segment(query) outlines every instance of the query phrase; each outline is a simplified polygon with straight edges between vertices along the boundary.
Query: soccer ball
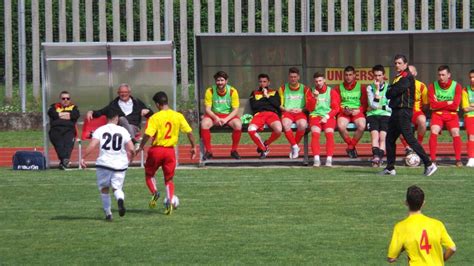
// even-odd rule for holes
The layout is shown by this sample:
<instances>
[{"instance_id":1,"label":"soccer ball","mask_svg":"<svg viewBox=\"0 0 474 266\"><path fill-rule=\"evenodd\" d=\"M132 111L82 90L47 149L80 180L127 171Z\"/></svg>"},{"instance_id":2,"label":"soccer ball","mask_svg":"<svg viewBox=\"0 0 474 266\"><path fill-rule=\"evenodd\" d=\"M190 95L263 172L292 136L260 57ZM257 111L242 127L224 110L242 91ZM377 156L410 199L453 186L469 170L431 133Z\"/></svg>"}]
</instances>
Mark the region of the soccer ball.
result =
<instances>
[{"instance_id":1,"label":"soccer ball","mask_svg":"<svg viewBox=\"0 0 474 266\"><path fill-rule=\"evenodd\" d=\"M411 153L409 153L405 158L405 162L406 166L413 167L419 166L421 161L420 157L415 153L413 152Z\"/></svg>"},{"instance_id":2,"label":"soccer ball","mask_svg":"<svg viewBox=\"0 0 474 266\"><path fill-rule=\"evenodd\" d=\"M177 209L179 205L180 204L179 199L176 195L173 195L173 197L171 201L172 205L173 205L174 209ZM165 197L164 202L165 208L168 203L168 197Z\"/></svg>"}]
</instances>

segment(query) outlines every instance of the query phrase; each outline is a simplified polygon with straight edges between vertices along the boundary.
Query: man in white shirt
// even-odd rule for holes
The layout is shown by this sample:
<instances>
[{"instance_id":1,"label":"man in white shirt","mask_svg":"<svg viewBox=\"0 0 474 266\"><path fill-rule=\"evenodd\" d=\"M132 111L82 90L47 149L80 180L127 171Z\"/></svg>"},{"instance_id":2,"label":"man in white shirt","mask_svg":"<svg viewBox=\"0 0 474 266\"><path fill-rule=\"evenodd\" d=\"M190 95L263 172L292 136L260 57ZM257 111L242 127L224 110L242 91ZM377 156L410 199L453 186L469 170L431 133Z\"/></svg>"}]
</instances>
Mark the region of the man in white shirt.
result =
<instances>
[{"instance_id":1,"label":"man in white shirt","mask_svg":"<svg viewBox=\"0 0 474 266\"><path fill-rule=\"evenodd\" d=\"M97 184L100 191L104 210L107 221L112 221L111 200L109 193L109 189L111 186L118 205L119 215L124 217L126 210L124 204L125 195L122 189L129 162L133 157L134 153L134 147L130 135L125 128L117 125L119 118L119 114L112 109L107 112L108 123L94 131L91 141L85 152L84 156L81 160L81 165L84 169L87 167L84 160L89 154L99 146L100 148L100 154L96 161L96 168Z\"/></svg>"}]
</instances>

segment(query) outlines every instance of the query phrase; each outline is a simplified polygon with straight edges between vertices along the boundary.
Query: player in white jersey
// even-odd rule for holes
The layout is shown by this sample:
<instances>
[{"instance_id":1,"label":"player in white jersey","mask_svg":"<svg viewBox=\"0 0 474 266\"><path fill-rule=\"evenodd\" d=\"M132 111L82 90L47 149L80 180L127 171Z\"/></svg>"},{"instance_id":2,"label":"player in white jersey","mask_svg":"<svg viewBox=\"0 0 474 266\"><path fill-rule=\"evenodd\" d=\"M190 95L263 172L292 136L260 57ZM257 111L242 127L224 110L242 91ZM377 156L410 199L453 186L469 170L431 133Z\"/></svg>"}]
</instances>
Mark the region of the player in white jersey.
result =
<instances>
[{"instance_id":1,"label":"player in white jersey","mask_svg":"<svg viewBox=\"0 0 474 266\"><path fill-rule=\"evenodd\" d=\"M100 191L104 210L106 217L106 221L112 221L111 200L109 193L109 189L111 186L118 204L119 215L124 217L126 210L124 204L125 195L122 189L129 162L134 155L134 147L130 135L126 129L117 125L119 119L119 115L116 111L112 110L107 114L108 122L106 125L100 127L93 133L91 142L87 148L81 162L81 167L86 168L85 162L83 158L87 157L98 145L100 148L100 154L96 161L96 168L97 184Z\"/></svg>"}]
</instances>

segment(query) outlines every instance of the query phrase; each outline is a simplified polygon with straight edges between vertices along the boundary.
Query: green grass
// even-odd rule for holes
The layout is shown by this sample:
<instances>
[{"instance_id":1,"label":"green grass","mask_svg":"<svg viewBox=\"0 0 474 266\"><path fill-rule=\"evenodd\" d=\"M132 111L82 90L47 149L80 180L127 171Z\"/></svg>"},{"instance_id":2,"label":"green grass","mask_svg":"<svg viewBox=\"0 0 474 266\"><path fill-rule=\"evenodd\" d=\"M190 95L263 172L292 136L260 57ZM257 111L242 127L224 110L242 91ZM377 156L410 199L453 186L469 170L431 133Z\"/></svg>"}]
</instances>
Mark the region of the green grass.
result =
<instances>
[{"instance_id":1,"label":"green grass","mask_svg":"<svg viewBox=\"0 0 474 266\"><path fill-rule=\"evenodd\" d=\"M474 228L471 224L474 218L472 190L474 183L473 170L445 167L432 177L425 177L420 174L422 169L398 168L399 176L375 176L376 169L343 167L331 169L292 168L206 169L178 170L175 177L176 193L180 197L181 207L170 216L162 215L163 207L149 211L147 204L149 197L144 181L142 169L128 170L125 187L127 214L124 218L118 217L114 202L114 223L104 222L94 171L16 171L0 168L0 261L4 264L151 264L259 264L384 265L389 241L394 224L405 216L406 210L403 204L406 189L409 185L418 184L426 191L425 214L442 220L459 248L449 265L474 265ZM404 253L397 265L407 265ZM163 185L159 176L159 188L163 193Z\"/></svg>"}]
</instances>

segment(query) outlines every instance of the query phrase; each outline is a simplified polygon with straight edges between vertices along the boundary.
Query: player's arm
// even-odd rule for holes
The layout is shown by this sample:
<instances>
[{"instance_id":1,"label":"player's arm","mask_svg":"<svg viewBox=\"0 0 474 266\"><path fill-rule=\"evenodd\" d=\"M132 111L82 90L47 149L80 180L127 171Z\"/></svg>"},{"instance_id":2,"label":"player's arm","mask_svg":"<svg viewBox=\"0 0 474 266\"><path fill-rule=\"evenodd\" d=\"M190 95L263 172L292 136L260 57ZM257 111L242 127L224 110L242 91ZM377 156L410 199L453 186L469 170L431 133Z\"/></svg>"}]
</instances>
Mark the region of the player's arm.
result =
<instances>
[{"instance_id":1,"label":"player's arm","mask_svg":"<svg viewBox=\"0 0 474 266\"><path fill-rule=\"evenodd\" d=\"M367 90L365 86L366 85L361 85L361 96L360 100L361 104L359 109L361 113L365 113L368 107L368 101Z\"/></svg>"},{"instance_id":2,"label":"player's arm","mask_svg":"<svg viewBox=\"0 0 474 266\"><path fill-rule=\"evenodd\" d=\"M150 136L149 136L146 132L143 136L138 149L136 150L134 155L135 155L141 152L144 148L144 147L149 139L152 137Z\"/></svg>"},{"instance_id":3,"label":"player's arm","mask_svg":"<svg viewBox=\"0 0 474 266\"><path fill-rule=\"evenodd\" d=\"M193 132L189 132L188 134L187 132L187 135L189 142L191 146L191 150L190 151L191 155L191 159L195 159L196 155L195 144L195 139L192 133Z\"/></svg>"},{"instance_id":4,"label":"player's arm","mask_svg":"<svg viewBox=\"0 0 474 266\"><path fill-rule=\"evenodd\" d=\"M445 249L447 250L445 251L443 257L445 262L446 261L456 252L456 247L452 247L452 248Z\"/></svg>"},{"instance_id":5,"label":"player's arm","mask_svg":"<svg viewBox=\"0 0 474 266\"><path fill-rule=\"evenodd\" d=\"M272 106L276 108L277 109L279 109L281 105L281 99L279 94L278 91L275 91L275 94L273 96L269 96L268 100Z\"/></svg>"},{"instance_id":6,"label":"player's arm","mask_svg":"<svg viewBox=\"0 0 474 266\"><path fill-rule=\"evenodd\" d=\"M226 118L223 119L225 124L238 114L239 109L240 101L237 90L232 88L231 89L231 103L232 109L231 113L228 114Z\"/></svg>"},{"instance_id":7,"label":"player's arm","mask_svg":"<svg viewBox=\"0 0 474 266\"><path fill-rule=\"evenodd\" d=\"M340 111L340 99L339 95L336 90L331 90L331 102L330 104L331 110L328 114L329 117L336 117Z\"/></svg>"},{"instance_id":8,"label":"player's arm","mask_svg":"<svg viewBox=\"0 0 474 266\"><path fill-rule=\"evenodd\" d=\"M79 110L77 106L74 106L73 110L70 113L70 120L74 122L75 122L79 119L80 115L80 114Z\"/></svg>"},{"instance_id":9,"label":"player's arm","mask_svg":"<svg viewBox=\"0 0 474 266\"><path fill-rule=\"evenodd\" d=\"M188 139L191 146L191 150L190 151L191 155L191 159L194 159L196 156L195 143L195 139L192 133L192 129L189 124L186 120L182 114L181 113L178 117L178 118L180 121L180 131L187 134Z\"/></svg>"},{"instance_id":10,"label":"player's arm","mask_svg":"<svg viewBox=\"0 0 474 266\"><path fill-rule=\"evenodd\" d=\"M220 118L212 111L212 99L213 97L212 88L208 88L205 93L204 106L205 104L205 114L206 114L211 117L214 121L216 121Z\"/></svg>"},{"instance_id":11,"label":"player's arm","mask_svg":"<svg viewBox=\"0 0 474 266\"><path fill-rule=\"evenodd\" d=\"M56 110L55 105L53 105L49 108L48 112L48 116L49 116L51 120L55 120L59 119L59 114Z\"/></svg>"},{"instance_id":12,"label":"player's arm","mask_svg":"<svg viewBox=\"0 0 474 266\"><path fill-rule=\"evenodd\" d=\"M433 83L429 85L428 92L428 96L430 104L431 110L439 110L444 109L449 105L447 101L438 101L435 94L434 84Z\"/></svg>"},{"instance_id":13,"label":"player's arm","mask_svg":"<svg viewBox=\"0 0 474 266\"><path fill-rule=\"evenodd\" d=\"M463 88L462 95L461 106L464 112L467 112L474 111L474 107L471 107L470 104L468 93L465 88L464 90Z\"/></svg>"},{"instance_id":14,"label":"player's arm","mask_svg":"<svg viewBox=\"0 0 474 266\"><path fill-rule=\"evenodd\" d=\"M454 254L456 250L456 246L454 242L450 236L449 235L444 225L444 224L441 223L441 244L445 249L445 251L443 255L444 261L446 261Z\"/></svg>"},{"instance_id":15,"label":"player's arm","mask_svg":"<svg viewBox=\"0 0 474 266\"><path fill-rule=\"evenodd\" d=\"M378 109L379 105L379 99L377 99L376 100L375 95L372 90L372 85L368 85L366 91L367 89L367 94L368 104L369 108L374 109Z\"/></svg>"},{"instance_id":16,"label":"player's arm","mask_svg":"<svg viewBox=\"0 0 474 266\"><path fill-rule=\"evenodd\" d=\"M308 112L312 112L316 108L317 102L317 96L314 95L313 91L310 91L312 92L308 95L306 95L306 109ZM317 92L316 88L315 91Z\"/></svg>"},{"instance_id":17,"label":"player's arm","mask_svg":"<svg viewBox=\"0 0 474 266\"><path fill-rule=\"evenodd\" d=\"M400 242L398 230L396 225L393 232L391 241L389 247L388 251L387 260L390 264L391 263L395 262L403 249L403 244L401 240Z\"/></svg>"},{"instance_id":18,"label":"player's arm","mask_svg":"<svg viewBox=\"0 0 474 266\"><path fill-rule=\"evenodd\" d=\"M87 168L87 166L85 163L84 157L85 159L91 152L97 148L100 142L99 139L93 138L92 139L85 151L82 158L81 157L80 163L82 168Z\"/></svg>"},{"instance_id":19,"label":"player's arm","mask_svg":"<svg viewBox=\"0 0 474 266\"><path fill-rule=\"evenodd\" d=\"M457 112L458 107L459 108L462 96L462 86L458 83L456 86L455 90L455 94L452 102L448 102L449 105L447 107L448 110L453 112Z\"/></svg>"},{"instance_id":20,"label":"player's arm","mask_svg":"<svg viewBox=\"0 0 474 266\"><path fill-rule=\"evenodd\" d=\"M131 140L127 142L126 145L127 156L130 163L132 162L134 155L135 157L134 145L132 141Z\"/></svg>"},{"instance_id":21,"label":"player's arm","mask_svg":"<svg viewBox=\"0 0 474 266\"><path fill-rule=\"evenodd\" d=\"M398 81L392 84L386 94L386 95L388 99L392 99L397 97L402 94L409 89L410 85L409 79L405 77L401 77Z\"/></svg>"},{"instance_id":22,"label":"player's arm","mask_svg":"<svg viewBox=\"0 0 474 266\"><path fill-rule=\"evenodd\" d=\"M280 109L283 113L284 112L287 110L284 107L284 93L285 85L283 85L279 88L278 93L280 97L280 101L281 105L280 104Z\"/></svg>"},{"instance_id":23,"label":"player's arm","mask_svg":"<svg viewBox=\"0 0 474 266\"><path fill-rule=\"evenodd\" d=\"M301 111L305 110L304 109L310 112L309 107L310 109L311 105L314 105L315 108L315 99L314 97L311 89L305 86L304 89L304 94L305 104Z\"/></svg>"}]
</instances>

